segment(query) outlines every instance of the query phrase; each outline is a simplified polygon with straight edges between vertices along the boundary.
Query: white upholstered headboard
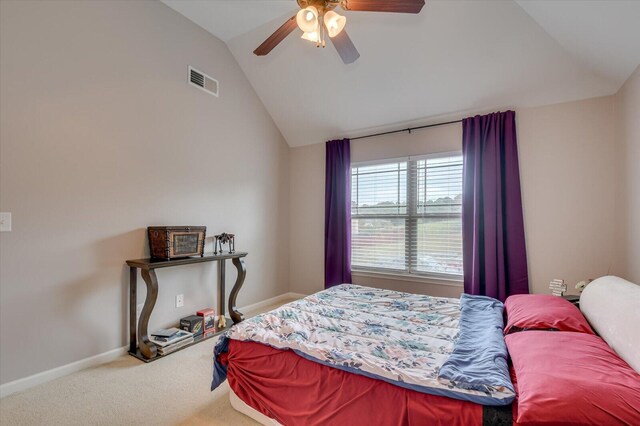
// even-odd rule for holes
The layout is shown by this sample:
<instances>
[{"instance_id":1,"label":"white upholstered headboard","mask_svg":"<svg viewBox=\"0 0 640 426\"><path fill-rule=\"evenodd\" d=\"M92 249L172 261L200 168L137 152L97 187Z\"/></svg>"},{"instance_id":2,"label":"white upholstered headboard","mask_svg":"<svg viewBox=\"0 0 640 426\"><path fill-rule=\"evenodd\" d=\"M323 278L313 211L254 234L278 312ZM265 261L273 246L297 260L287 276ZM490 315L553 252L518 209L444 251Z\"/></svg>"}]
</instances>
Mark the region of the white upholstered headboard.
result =
<instances>
[{"instance_id":1,"label":"white upholstered headboard","mask_svg":"<svg viewBox=\"0 0 640 426\"><path fill-rule=\"evenodd\" d=\"M580 309L596 332L633 368L640 373L640 286L615 276L606 276L597 279L590 283L583 291L580 298Z\"/></svg>"}]
</instances>

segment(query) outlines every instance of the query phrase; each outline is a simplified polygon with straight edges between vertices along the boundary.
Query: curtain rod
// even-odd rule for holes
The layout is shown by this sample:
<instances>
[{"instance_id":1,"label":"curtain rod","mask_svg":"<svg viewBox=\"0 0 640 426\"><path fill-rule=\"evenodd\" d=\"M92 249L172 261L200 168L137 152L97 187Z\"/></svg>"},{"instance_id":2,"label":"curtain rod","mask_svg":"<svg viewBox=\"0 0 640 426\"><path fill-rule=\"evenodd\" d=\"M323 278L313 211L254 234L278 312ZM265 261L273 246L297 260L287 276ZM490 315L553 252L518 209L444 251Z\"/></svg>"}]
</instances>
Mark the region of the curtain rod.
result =
<instances>
[{"instance_id":1,"label":"curtain rod","mask_svg":"<svg viewBox=\"0 0 640 426\"><path fill-rule=\"evenodd\" d=\"M411 133L411 131L416 130L427 128L434 127L462 122L462 120L457 120L453 121L420 126L416 127L412 127L404 129L385 132L374 134L350 138L351 141L361 139L368 138L396 133L405 132Z\"/></svg>"}]
</instances>

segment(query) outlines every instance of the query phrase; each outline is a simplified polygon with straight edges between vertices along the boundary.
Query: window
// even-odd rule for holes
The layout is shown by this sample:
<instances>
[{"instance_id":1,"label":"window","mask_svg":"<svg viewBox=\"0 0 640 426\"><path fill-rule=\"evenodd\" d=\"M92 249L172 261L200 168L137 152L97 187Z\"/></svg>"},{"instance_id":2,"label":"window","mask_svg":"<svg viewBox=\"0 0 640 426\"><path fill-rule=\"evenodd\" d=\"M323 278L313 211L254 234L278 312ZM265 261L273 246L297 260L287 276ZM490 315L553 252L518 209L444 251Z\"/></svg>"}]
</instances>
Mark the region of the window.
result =
<instances>
[{"instance_id":1,"label":"window","mask_svg":"<svg viewBox=\"0 0 640 426\"><path fill-rule=\"evenodd\" d=\"M462 277L462 239L461 212L462 190L462 156L458 153L442 154L374 163L353 164L352 172L352 269L358 271L384 272L457 279Z\"/></svg>"}]
</instances>

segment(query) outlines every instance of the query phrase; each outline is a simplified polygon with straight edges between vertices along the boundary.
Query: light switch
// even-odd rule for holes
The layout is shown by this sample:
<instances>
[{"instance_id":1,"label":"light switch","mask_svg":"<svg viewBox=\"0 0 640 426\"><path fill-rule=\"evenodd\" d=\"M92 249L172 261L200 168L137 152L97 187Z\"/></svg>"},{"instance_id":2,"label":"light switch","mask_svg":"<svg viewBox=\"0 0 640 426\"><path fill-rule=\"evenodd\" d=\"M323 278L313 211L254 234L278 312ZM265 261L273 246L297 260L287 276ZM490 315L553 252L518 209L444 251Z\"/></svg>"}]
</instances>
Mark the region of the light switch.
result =
<instances>
[{"instance_id":1,"label":"light switch","mask_svg":"<svg viewBox=\"0 0 640 426\"><path fill-rule=\"evenodd\" d=\"M0 212L0 232L9 232L12 230L11 227L11 213L9 212Z\"/></svg>"}]
</instances>

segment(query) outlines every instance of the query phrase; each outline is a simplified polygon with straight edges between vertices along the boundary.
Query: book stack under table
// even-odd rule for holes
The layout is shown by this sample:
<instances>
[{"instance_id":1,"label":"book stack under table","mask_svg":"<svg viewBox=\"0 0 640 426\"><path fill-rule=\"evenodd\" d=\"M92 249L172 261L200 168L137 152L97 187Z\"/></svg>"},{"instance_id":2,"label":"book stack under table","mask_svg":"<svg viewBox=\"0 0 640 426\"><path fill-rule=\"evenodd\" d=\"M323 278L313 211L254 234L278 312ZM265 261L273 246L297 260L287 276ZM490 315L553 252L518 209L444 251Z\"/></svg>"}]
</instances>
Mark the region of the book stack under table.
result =
<instances>
[{"instance_id":1,"label":"book stack under table","mask_svg":"<svg viewBox=\"0 0 640 426\"><path fill-rule=\"evenodd\" d=\"M158 354L165 355L191 344L194 342L194 337L193 333L175 328L171 328L166 330L160 330L152 335L149 340L158 347Z\"/></svg>"}]
</instances>

